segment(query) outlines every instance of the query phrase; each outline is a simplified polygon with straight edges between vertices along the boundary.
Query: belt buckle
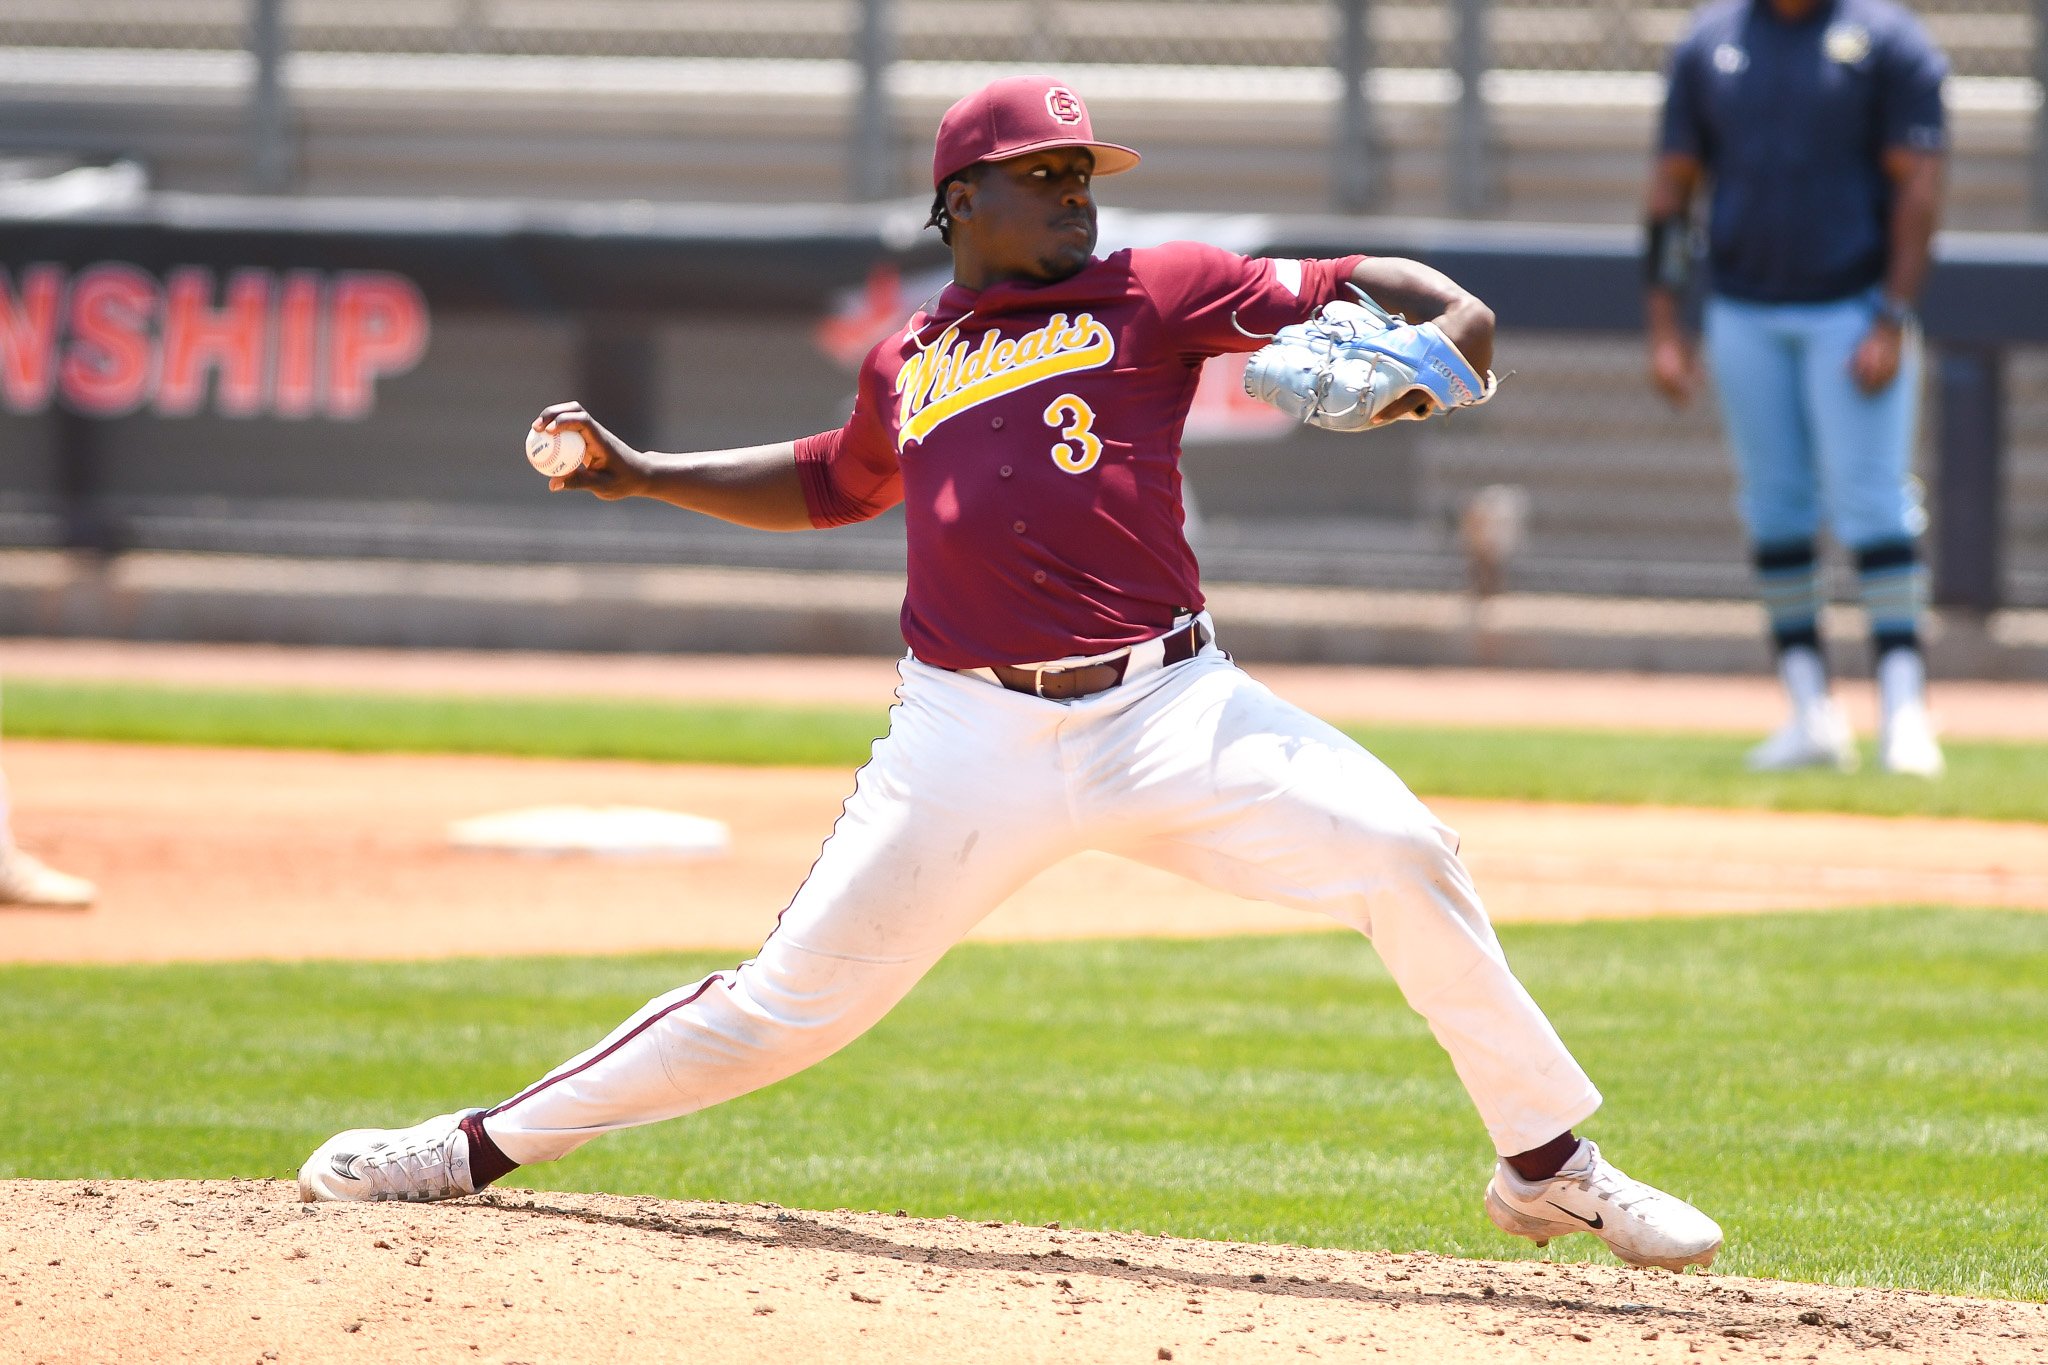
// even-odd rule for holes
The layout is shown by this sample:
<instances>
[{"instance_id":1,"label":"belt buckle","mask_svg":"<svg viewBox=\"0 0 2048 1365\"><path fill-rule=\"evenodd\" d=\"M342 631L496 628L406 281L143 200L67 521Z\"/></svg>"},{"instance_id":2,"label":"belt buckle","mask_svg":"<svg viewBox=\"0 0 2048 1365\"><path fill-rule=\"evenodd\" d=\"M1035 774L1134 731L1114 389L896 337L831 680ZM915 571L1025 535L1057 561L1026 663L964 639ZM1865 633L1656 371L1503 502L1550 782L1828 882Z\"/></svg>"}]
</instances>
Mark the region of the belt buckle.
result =
<instances>
[{"instance_id":1,"label":"belt buckle","mask_svg":"<svg viewBox=\"0 0 2048 1365\"><path fill-rule=\"evenodd\" d=\"M1032 676L1028 694L1044 700L1069 700L1073 697L1048 697L1046 689L1048 675L1059 676L1099 667L1112 669L1114 675L1108 684L1091 692L1077 693L1073 696L1093 696L1118 686L1129 679L1129 668L1138 646L1128 646L1111 654L1059 666L1008 665L1019 672L1028 673ZM1211 638L1198 616L1157 638L1161 646L1161 665L1167 662L1166 656L1175 640L1184 642L1188 657L1198 654ZM996 681L1007 687L1008 683L997 677ZM1184 662L1185 658L1171 661Z\"/></svg>"},{"instance_id":2,"label":"belt buckle","mask_svg":"<svg viewBox=\"0 0 2048 1365\"><path fill-rule=\"evenodd\" d=\"M1064 698L1047 698L1045 690L1045 680L1048 675L1063 676L1089 668L1103 666L1103 660L1093 663L1072 665L1060 668L1041 668L1032 670L1034 694L1040 699L1071 700L1074 696L1087 695L1095 695L1095 693L1076 693ZM1117 685L1114 680L1109 686ZM1103 688L1098 690L1105 691L1110 689Z\"/></svg>"},{"instance_id":3,"label":"belt buckle","mask_svg":"<svg viewBox=\"0 0 2048 1365\"><path fill-rule=\"evenodd\" d=\"M1123 682L1131 653L1126 649L1111 656L1055 668L1032 669L1034 694L1041 699L1064 701L1098 695L1114 688ZM1108 669L1112 675L1106 684L1085 691L1076 689L1063 696L1047 696L1045 678L1075 675L1094 669Z\"/></svg>"}]
</instances>

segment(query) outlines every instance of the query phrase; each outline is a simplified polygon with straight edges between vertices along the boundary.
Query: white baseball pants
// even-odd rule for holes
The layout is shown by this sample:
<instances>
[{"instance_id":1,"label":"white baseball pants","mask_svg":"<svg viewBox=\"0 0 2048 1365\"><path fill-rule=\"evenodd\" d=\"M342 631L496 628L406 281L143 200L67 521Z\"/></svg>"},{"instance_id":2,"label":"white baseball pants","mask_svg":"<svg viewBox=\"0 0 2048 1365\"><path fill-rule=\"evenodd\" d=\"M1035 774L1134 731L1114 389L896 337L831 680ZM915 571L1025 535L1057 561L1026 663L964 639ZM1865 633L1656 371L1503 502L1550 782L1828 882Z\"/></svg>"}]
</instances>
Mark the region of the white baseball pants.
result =
<instances>
[{"instance_id":1,"label":"white baseball pants","mask_svg":"<svg viewBox=\"0 0 2048 1365\"><path fill-rule=\"evenodd\" d=\"M829 1056L878 1021L976 923L1043 868L1086 848L1113 851L1247 897L1319 911L1368 935L1404 996L1445 1048L1501 1154L1538 1147L1592 1114L1600 1096L1508 966L1456 849L1457 840L1391 771L1350 738L1269 692L1212 644L1194 658L1075 702L1050 702L906 658L888 735L878 741L814 867L755 959L652 1000L602 1041L486 1115L485 1129L508 1157L523 1164L553 1160L604 1133L688 1114L773 1083Z\"/></svg>"}]
</instances>

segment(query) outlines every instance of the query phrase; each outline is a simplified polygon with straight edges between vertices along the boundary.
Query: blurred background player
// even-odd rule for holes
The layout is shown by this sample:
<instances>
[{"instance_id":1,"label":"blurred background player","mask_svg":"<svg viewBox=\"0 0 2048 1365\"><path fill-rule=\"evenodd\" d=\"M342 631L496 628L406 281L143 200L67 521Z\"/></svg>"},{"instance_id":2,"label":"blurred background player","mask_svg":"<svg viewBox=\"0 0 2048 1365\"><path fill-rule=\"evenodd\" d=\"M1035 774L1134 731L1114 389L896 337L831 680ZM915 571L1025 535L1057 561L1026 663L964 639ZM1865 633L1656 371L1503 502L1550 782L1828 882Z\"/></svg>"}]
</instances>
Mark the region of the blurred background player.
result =
<instances>
[{"instance_id":1,"label":"blurred background player","mask_svg":"<svg viewBox=\"0 0 2048 1365\"><path fill-rule=\"evenodd\" d=\"M1922 630L1926 576L1915 541L1925 521L1909 474L1922 366L1915 303L1926 275L1942 190L1946 133L1941 89L1947 63L1915 18L1888 0L1719 0L1697 12L1690 33L1674 48L1648 205L1647 302L1651 375L1666 397L1683 406L1696 390L1699 364L1679 318L1690 265L1690 207L1703 181L1711 188L1707 230L1711 274L1703 337L1738 475L1739 498L1791 712L1786 724L1748 755L1754 770L1856 766L1855 738L1830 694L1820 620L1827 595L1816 540L1822 522L1852 557L1868 617L1881 706L1878 760L1887 771L1935 777L1944 763L1926 708Z\"/></svg>"},{"instance_id":2,"label":"blurred background player","mask_svg":"<svg viewBox=\"0 0 2048 1365\"><path fill-rule=\"evenodd\" d=\"M17 846L12 835L10 797L4 774L0 772L0 905L82 908L91 904L96 895L96 887L89 881L53 869Z\"/></svg>"}]
</instances>

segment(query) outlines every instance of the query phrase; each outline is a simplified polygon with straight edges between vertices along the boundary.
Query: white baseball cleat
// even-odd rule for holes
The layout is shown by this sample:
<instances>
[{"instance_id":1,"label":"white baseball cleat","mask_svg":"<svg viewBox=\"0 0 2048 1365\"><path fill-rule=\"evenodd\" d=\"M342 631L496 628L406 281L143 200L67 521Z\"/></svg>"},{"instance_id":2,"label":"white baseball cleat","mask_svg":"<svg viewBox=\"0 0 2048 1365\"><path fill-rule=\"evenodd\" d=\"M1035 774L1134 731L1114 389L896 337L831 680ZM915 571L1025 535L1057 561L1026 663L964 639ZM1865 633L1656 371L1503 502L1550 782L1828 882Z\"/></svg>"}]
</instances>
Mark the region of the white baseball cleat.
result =
<instances>
[{"instance_id":1,"label":"white baseball cleat","mask_svg":"<svg viewBox=\"0 0 2048 1365\"><path fill-rule=\"evenodd\" d=\"M1492 1221L1504 1231L1544 1246L1553 1238L1579 1232L1592 1232L1626 1263L1678 1271L1689 1265L1709 1266L1723 1243L1723 1232L1714 1221L1684 1201L1631 1178L1603 1158L1594 1142L1583 1140L1570 1162L1554 1178L1529 1183L1501 1161L1485 1193L1485 1208Z\"/></svg>"},{"instance_id":2,"label":"white baseball cleat","mask_svg":"<svg viewBox=\"0 0 2048 1365\"><path fill-rule=\"evenodd\" d=\"M1853 772L1860 762L1853 732L1838 706L1830 699L1799 709L1787 723L1748 753L1745 765L1752 771L1782 771L1812 768L1831 768L1843 772Z\"/></svg>"},{"instance_id":3,"label":"white baseball cleat","mask_svg":"<svg viewBox=\"0 0 2048 1365\"><path fill-rule=\"evenodd\" d=\"M1945 760L1931 720L1925 708L1917 703L1900 707L1887 716L1880 733L1878 749L1880 765L1885 772L1937 779L1945 772Z\"/></svg>"},{"instance_id":4,"label":"white baseball cleat","mask_svg":"<svg viewBox=\"0 0 2048 1365\"><path fill-rule=\"evenodd\" d=\"M96 897L97 889L92 882L55 870L21 849L0 842L0 905L76 908L88 907Z\"/></svg>"},{"instance_id":5,"label":"white baseball cleat","mask_svg":"<svg viewBox=\"0 0 2048 1365\"><path fill-rule=\"evenodd\" d=\"M475 1193L470 1166L469 1140L458 1124L467 1114L484 1112L479 1109L438 1116L408 1129L363 1129L344 1131L321 1145L298 1172L301 1201L398 1201L428 1202L456 1198Z\"/></svg>"}]
</instances>

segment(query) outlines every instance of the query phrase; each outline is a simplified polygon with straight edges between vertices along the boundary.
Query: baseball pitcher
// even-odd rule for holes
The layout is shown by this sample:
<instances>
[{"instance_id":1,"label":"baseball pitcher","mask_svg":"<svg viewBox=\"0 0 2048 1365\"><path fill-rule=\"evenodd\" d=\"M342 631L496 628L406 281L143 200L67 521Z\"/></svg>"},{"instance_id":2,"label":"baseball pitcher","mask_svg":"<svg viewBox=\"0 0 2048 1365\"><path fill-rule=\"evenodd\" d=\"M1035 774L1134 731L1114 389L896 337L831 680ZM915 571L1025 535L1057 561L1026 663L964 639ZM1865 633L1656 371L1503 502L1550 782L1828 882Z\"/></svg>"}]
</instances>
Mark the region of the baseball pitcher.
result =
<instances>
[{"instance_id":1,"label":"baseball pitcher","mask_svg":"<svg viewBox=\"0 0 2048 1365\"><path fill-rule=\"evenodd\" d=\"M1458 838L1357 742L1267 691L1220 649L1184 530L1178 440L1205 359L1250 350L1246 388L1305 421L1346 431L1429 416L1491 397L1492 313L1446 276L1410 260L1255 260L1190 242L1096 256L1095 178L1136 166L1137 152L1096 138L1082 100L1063 82L1036 76L999 79L949 109L936 134L933 222L953 251L954 280L866 357L852 414L842 427L793 441L714 453L660 454L631 449L575 402L545 408L534 431L576 433L585 456L551 488L654 498L751 527L794 529L854 523L904 504L909 548L901 682L888 724L809 875L754 959L652 1000L600 1042L507 1100L398 1130L350 1130L321 1145L300 1171L304 1199L445 1199L474 1193L519 1165L555 1160L605 1133L685 1115L780 1080L843 1047L882 1017L974 925L1037 872L1081 849L1107 849L1243 895L1323 913L1366 934L1456 1067L1500 1159L1482 1201L1498 1227L1536 1242L1589 1230L1629 1263L1677 1268L1713 1260L1722 1231L1692 1206L1624 1175L1575 1132L1601 1097L1508 965L1457 850Z\"/></svg>"}]
</instances>

